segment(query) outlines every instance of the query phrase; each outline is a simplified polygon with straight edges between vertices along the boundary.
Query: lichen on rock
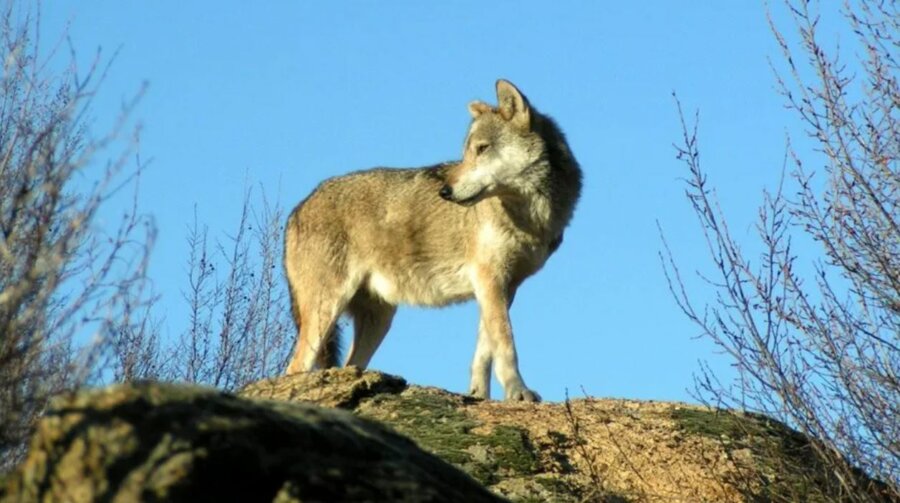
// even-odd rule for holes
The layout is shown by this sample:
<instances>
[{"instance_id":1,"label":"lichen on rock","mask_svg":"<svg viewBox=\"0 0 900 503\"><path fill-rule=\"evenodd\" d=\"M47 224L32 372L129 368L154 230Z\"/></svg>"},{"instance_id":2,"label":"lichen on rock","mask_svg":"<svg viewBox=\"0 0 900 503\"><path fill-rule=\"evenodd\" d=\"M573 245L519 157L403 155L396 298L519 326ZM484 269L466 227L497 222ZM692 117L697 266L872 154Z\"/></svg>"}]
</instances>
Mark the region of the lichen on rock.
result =
<instances>
[{"instance_id":1,"label":"lichen on rock","mask_svg":"<svg viewBox=\"0 0 900 503\"><path fill-rule=\"evenodd\" d=\"M245 399L203 388L163 384L139 383L83 392L58 398L39 423L26 460L6 478L0 492L0 501L281 501L501 501L464 474L418 447L411 441L378 424L342 411L305 404Z\"/></svg>"},{"instance_id":2,"label":"lichen on rock","mask_svg":"<svg viewBox=\"0 0 900 503\"><path fill-rule=\"evenodd\" d=\"M13 472L0 479L0 503L34 501L278 501L446 501L603 502L710 501L714 502L828 500L834 489L826 469L812 461L809 440L770 418L678 403L589 398L560 403L527 404L480 400L434 388L409 385L402 378L350 367L275 378L250 384L236 396L201 387L140 382L60 396L39 422L25 461Z\"/></svg>"}]
</instances>

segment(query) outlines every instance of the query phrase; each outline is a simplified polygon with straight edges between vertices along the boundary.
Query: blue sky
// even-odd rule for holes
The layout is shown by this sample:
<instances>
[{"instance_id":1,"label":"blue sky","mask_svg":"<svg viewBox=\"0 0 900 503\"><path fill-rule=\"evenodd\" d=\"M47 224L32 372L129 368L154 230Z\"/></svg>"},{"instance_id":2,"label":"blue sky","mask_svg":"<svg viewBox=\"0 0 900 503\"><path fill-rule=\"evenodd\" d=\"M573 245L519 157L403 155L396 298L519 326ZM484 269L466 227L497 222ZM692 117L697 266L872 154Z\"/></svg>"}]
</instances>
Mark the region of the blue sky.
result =
<instances>
[{"instance_id":1,"label":"blue sky","mask_svg":"<svg viewBox=\"0 0 900 503\"><path fill-rule=\"evenodd\" d=\"M773 187L780 175L787 131L801 137L796 121L776 92L768 59L781 57L767 25L763 2L521 2L176 2L89 1L44 3L42 32L51 37L67 26L80 60L87 61L99 46L107 55L120 50L93 110L98 130L110 123L119 107L147 81L149 87L134 116L142 123L141 156L154 159L141 181L141 207L155 217L159 232L150 270L167 315L168 331L178 332L188 312L179 292L185 286L186 231L195 209L214 235L235 227L246 185L263 185L268 195L290 209L324 178L371 166L415 167L458 158L469 117L465 104L476 98L494 102L494 81L501 77L513 81L538 109L558 119L585 173L585 192L561 249L519 292L511 314L525 383L553 401L566 393L649 399L685 400L701 358L727 373L727 363L681 314L667 290L657 254L661 246L656 225L659 220L692 286L703 288L690 271L709 268L702 237L683 194L684 169L675 158L672 145L681 135L672 95L675 90L688 110L700 109L702 158L738 240L754 238L753 222L763 187ZM371 367L403 376L411 382L465 391L475 339L478 307L474 303L440 310L402 308ZM790 28L781 8L774 19Z\"/></svg>"}]
</instances>

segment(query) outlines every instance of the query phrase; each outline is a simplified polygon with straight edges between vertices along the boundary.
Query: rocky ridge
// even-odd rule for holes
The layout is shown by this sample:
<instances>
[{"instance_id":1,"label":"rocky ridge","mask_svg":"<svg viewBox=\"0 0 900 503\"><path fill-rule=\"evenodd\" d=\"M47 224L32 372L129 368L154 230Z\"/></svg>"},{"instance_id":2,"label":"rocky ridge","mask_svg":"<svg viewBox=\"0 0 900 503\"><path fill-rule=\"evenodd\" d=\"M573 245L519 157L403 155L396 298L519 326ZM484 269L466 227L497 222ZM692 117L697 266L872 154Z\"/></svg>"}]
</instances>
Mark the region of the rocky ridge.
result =
<instances>
[{"instance_id":1,"label":"rocky ridge","mask_svg":"<svg viewBox=\"0 0 900 503\"><path fill-rule=\"evenodd\" d=\"M409 385L402 378L348 367L277 378L251 384L235 395L193 386L156 383L133 383L59 396L37 426L26 461L0 480L0 503L26 501L436 501L710 501L823 501L835 495L829 475L812 461L809 443L800 435L767 418L674 403L587 398L558 403L529 404L482 401L434 388Z\"/></svg>"}]
</instances>

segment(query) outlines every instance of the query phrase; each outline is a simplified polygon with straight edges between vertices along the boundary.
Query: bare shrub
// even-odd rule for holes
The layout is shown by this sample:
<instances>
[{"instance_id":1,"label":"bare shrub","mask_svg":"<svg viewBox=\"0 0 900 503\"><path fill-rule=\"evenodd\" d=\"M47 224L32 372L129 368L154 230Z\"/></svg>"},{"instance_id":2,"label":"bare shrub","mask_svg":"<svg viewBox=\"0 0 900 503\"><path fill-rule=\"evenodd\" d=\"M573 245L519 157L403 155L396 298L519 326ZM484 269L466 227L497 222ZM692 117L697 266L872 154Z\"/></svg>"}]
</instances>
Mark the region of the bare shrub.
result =
<instances>
[{"instance_id":1,"label":"bare shrub","mask_svg":"<svg viewBox=\"0 0 900 503\"><path fill-rule=\"evenodd\" d=\"M173 338L165 338L156 295L147 293L146 266L156 230L151 220L137 211L138 178L144 166L136 155L137 131L129 137L129 117L142 92L124 106L109 132L96 136L90 126L90 108L109 66L98 53L85 72L79 72L74 52L64 36L48 54L39 52L39 3L32 10L0 0L2 38L0 88L0 458L0 471L14 465L21 456L31 425L54 393L84 385L147 379L181 380L235 390L249 382L277 374L283 367L295 333L280 265L284 211L263 196L256 206L248 190L235 234L209 245L207 229L195 222L189 230L188 284L183 293L191 311L188 326ZM98 212L108 221L114 205L121 204L126 188L134 191L111 228L100 228ZM67 48L69 67L59 74L49 70Z\"/></svg>"},{"instance_id":2,"label":"bare shrub","mask_svg":"<svg viewBox=\"0 0 900 503\"><path fill-rule=\"evenodd\" d=\"M284 211L278 206L271 206L264 195L257 210L251 202L251 191L245 195L236 232L210 249L207 228L199 225L196 218L188 233L188 287L182 294L191 309L188 325L175 342L169 364L163 367L162 376L167 378L205 384L228 390L238 389L250 382L277 374L283 368L294 334L286 288L281 273L281 258Z\"/></svg>"},{"instance_id":3,"label":"bare shrub","mask_svg":"<svg viewBox=\"0 0 900 503\"><path fill-rule=\"evenodd\" d=\"M146 305L138 321L117 331L110 344L111 359L104 364L112 373L112 380L117 382L147 379L178 381L207 385L230 391L242 388L247 383L276 375L283 369L294 336L286 285L281 274L281 258L284 211L277 205L271 206L264 194L256 205L249 189L245 194L235 232L211 243L208 227L199 223L196 213L187 233L186 285L181 293L189 311L185 325L174 327L175 336L167 338L161 334L168 321L161 316L157 296Z\"/></svg>"},{"instance_id":4,"label":"bare shrub","mask_svg":"<svg viewBox=\"0 0 900 503\"><path fill-rule=\"evenodd\" d=\"M610 491L607 489L606 484L600 474L599 465L593 452L586 447L587 443L582 430L582 423L579 419L579 417L574 411L567 389L564 404L564 409L566 421L570 429L570 436L575 449L584 461L586 474L591 483L589 485L590 493L584 496L583 501L603 501L611 496ZM590 398L586 396L586 399L589 403Z\"/></svg>"},{"instance_id":5,"label":"bare shrub","mask_svg":"<svg viewBox=\"0 0 900 503\"><path fill-rule=\"evenodd\" d=\"M130 163L136 142L124 137L133 102L126 104L111 131L95 137L89 128L88 112L105 73L99 53L83 73L76 66L74 52L69 51L69 69L55 75L49 63L65 45L60 42L46 55L39 50L39 11L3 1L0 5L0 63L3 69L0 78L0 453L3 469L16 461L35 416L42 411L49 396L62 389L79 385L92 378L112 333L132 327L132 313L144 303L142 291L147 254L155 232L152 223L132 208L123 211L122 220L111 229L99 229L96 220L99 210L134 179L141 166ZM99 161L113 151L110 161Z\"/></svg>"},{"instance_id":6,"label":"bare shrub","mask_svg":"<svg viewBox=\"0 0 900 503\"><path fill-rule=\"evenodd\" d=\"M686 194L698 218L714 265L714 274L703 277L713 289L716 300L699 311L692 302L667 244L661 256L671 291L684 313L731 358L738 372L737 382L723 384L706 366L698 379L698 396L710 403L758 411L783 421L811 437L812 454L830 476L823 499L846 501L900 499L900 344L900 92L897 56L900 46L900 16L895 3L866 0L844 6L843 16L858 41L859 58L847 64L822 43L816 2L786 2L799 36L799 47L794 47L775 24L769 21L785 58L786 72L776 72L777 84L789 107L800 116L819 151L802 155L789 144L784 168L789 174L774 192L764 192L756 226L763 251L754 262L733 237L701 166L696 125L687 125L682 114L683 138L677 154L688 170ZM808 262L802 261L792 243L800 239L814 240L822 254ZM855 466L884 482L884 486L861 476ZM817 172L808 165L820 162L825 166Z\"/></svg>"}]
</instances>

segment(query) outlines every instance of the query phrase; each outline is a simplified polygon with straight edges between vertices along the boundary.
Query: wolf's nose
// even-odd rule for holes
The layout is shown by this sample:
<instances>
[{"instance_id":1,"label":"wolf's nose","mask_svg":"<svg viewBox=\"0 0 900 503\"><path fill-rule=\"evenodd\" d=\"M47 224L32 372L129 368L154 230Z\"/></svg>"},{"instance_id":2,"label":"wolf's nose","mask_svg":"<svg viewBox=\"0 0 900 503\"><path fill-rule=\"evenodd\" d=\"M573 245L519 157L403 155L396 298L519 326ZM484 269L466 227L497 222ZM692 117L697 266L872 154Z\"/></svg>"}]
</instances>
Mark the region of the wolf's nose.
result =
<instances>
[{"instance_id":1,"label":"wolf's nose","mask_svg":"<svg viewBox=\"0 0 900 503\"><path fill-rule=\"evenodd\" d=\"M439 193L440 197L441 197L446 200L450 200L453 191L452 189L449 185L445 185L440 189Z\"/></svg>"}]
</instances>

